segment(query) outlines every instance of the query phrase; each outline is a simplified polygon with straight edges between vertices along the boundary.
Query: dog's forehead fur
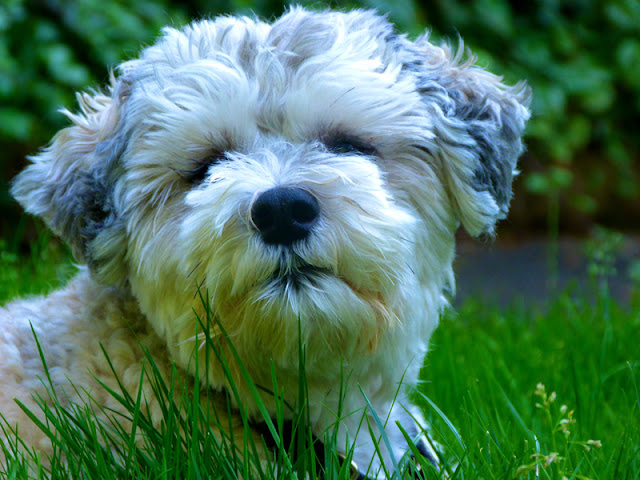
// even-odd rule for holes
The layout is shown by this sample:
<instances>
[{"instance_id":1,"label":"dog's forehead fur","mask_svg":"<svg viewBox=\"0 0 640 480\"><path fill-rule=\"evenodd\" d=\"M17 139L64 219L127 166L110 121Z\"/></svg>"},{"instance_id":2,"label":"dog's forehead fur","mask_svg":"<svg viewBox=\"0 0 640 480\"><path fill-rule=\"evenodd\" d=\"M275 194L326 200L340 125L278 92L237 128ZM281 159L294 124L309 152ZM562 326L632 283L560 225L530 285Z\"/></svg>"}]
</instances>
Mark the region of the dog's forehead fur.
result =
<instances>
[{"instance_id":1,"label":"dog's forehead fur","mask_svg":"<svg viewBox=\"0 0 640 480\"><path fill-rule=\"evenodd\" d=\"M386 39L392 36L392 27L384 19L369 12L335 13L320 15L295 9L271 26L246 18L223 17L217 20L198 22L182 30L166 29L164 38L156 45L145 50L140 59L125 63L120 69L125 79L133 85L128 109L143 116L148 127L163 129L181 128L200 134L198 141L213 143L212 148L248 149L259 135L276 135L293 142L312 141L335 131L360 136L383 147L385 138L391 143L413 133L420 139L427 137L428 117L416 114L421 104L414 77L403 72L404 60Z\"/></svg>"}]
</instances>

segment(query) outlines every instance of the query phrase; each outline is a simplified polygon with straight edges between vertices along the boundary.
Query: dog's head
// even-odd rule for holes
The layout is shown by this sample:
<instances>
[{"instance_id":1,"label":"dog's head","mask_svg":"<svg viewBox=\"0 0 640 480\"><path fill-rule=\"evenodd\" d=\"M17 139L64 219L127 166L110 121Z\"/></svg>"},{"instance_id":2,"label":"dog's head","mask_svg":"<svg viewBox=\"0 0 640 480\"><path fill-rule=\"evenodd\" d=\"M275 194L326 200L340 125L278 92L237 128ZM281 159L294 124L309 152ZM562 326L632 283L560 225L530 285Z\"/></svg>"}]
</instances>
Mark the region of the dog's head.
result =
<instances>
[{"instance_id":1,"label":"dog's head","mask_svg":"<svg viewBox=\"0 0 640 480\"><path fill-rule=\"evenodd\" d=\"M250 367L261 368L269 356L283 367L297 359L299 327L310 359L374 351L389 332L400 327L429 336L443 302L441 292L451 280L454 233L460 223L473 235L491 233L508 208L517 156L522 152L521 136L528 115L528 90L522 85L507 87L495 76L422 37L414 42L396 33L385 19L369 11L312 13L295 7L271 25L246 18L225 17L197 22L181 30L166 28L163 37L134 60L121 64L108 92L79 95L80 114L66 113L74 124L60 132L15 181L12 192L28 211L41 216L103 283L127 285L179 361L187 362L200 339L194 337L194 312L203 310L195 288L207 293L213 310Z\"/></svg>"}]
</instances>

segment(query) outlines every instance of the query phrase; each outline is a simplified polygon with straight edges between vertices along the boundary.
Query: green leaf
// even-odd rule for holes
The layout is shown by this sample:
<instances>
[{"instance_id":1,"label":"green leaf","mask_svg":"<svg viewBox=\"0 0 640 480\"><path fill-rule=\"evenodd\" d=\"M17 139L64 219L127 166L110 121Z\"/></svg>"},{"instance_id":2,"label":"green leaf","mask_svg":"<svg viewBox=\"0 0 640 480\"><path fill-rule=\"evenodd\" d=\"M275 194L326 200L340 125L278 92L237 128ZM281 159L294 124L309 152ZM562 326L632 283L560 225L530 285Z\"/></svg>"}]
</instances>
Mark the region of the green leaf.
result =
<instances>
[{"instance_id":1,"label":"green leaf","mask_svg":"<svg viewBox=\"0 0 640 480\"><path fill-rule=\"evenodd\" d=\"M548 178L544 175L538 172L530 172L525 178L525 186L528 191L532 193L540 194L544 194L549 192L551 188Z\"/></svg>"},{"instance_id":2,"label":"green leaf","mask_svg":"<svg viewBox=\"0 0 640 480\"><path fill-rule=\"evenodd\" d=\"M29 137L33 128L35 117L31 113L25 112L9 107L0 108L0 135L3 135L15 140L26 141Z\"/></svg>"},{"instance_id":3,"label":"green leaf","mask_svg":"<svg viewBox=\"0 0 640 480\"><path fill-rule=\"evenodd\" d=\"M70 48L63 44L54 44L43 49L42 55L51 76L60 82L67 85L79 88L86 86L90 79L90 75L87 68L74 59L74 55Z\"/></svg>"}]
</instances>

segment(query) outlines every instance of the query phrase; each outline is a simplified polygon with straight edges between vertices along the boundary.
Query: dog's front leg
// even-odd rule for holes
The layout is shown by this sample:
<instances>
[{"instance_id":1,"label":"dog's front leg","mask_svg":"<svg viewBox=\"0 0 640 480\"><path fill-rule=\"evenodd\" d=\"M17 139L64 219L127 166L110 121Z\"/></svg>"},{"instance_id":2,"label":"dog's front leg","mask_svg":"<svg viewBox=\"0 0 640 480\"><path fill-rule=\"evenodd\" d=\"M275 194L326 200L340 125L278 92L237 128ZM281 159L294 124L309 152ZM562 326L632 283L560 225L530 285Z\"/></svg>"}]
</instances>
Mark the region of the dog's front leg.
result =
<instances>
[{"instance_id":1,"label":"dog's front leg","mask_svg":"<svg viewBox=\"0 0 640 480\"><path fill-rule=\"evenodd\" d=\"M364 405L357 411L343 417L338 425L337 444L338 452L344 452L344 456L352 459L352 469L356 478L367 479L382 479L392 477L395 471L404 469L408 462L414 462L418 469L419 464L414 457L405 435L409 437L419 453L437 469L438 465L438 456L433 443L428 436L427 425L418 408L414 406L404 397L399 396L392 402L372 402L364 399Z\"/></svg>"}]
</instances>

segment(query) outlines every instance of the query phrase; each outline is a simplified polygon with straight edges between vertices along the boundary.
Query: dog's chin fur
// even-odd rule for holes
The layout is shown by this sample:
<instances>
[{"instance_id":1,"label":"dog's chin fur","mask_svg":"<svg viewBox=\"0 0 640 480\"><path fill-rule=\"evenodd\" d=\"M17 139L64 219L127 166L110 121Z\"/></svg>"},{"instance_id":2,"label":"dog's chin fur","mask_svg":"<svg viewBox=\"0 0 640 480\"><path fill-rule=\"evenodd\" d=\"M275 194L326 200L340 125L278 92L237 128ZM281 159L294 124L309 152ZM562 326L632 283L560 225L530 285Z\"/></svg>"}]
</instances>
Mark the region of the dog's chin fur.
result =
<instances>
[{"instance_id":1,"label":"dog's chin fur","mask_svg":"<svg viewBox=\"0 0 640 480\"><path fill-rule=\"evenodd\" d=\"M341 379L350 379L344 409L363 410L365 403L359 385L381 418L386 418L392 453L383 446L382 457L401 456L407 449L396 420L413 436L426 429L418 411L407 400L407 389L416 385L430 336L446 303L445 292L453 292L454 235L460 223L473 235L492 234L497 221L506 215L527 112L530 91L522 84L510 87L449 48L430 44L426 35L412 42L371 11L314 13L295 7L271 25L247 18L224 17L196 22L181 30L167 28L158 42L119 67L108 92L80 95L80 114L67 113L74 125L61 131L17 178L11 191L20 202L70 244L78 260L89 266L70 287L45 299L12 303L1 317L10 332L0 335L0 357L16 360L0 365L0 382L12 386L23 401L34 389L35 357L24 325L33 322L40 341L54 350L65 334L77 359L62 362L59 370L71 378L89 379L75 371L91 355L90 367L105 371L81 332L97 331L97 339L107 342L110 323L152 325L142 338L186 372L194 372L194 352L205 347L205 332L196 333L196 314L205 319L203 297L217 320L208 333L219 338L227 360L235 358L221 334L223 328L256 384L271 385L272 365L287 396L297 393L299 346L304 344L312 423L318 434L336 419ZM308 238L285 246L264 242L250 214L259 194L277 186L301 188L318 201L320 215ZM366 466L377 455L368 431L357 433L359 419L352 415L341 424L340 439L355 442L356 461ZM116 365L135 386L135 357L117 355L136 346L119 328L121 344L111 342ZM202 371L213 389L226 387L227 380L215 360ZM230 367L251 416L258 412L233 360ZM9 398L1 397L0 409L14 411ZM67 309L52 322L57 303ZM19 431L35 432L22 418Z\"/></svg>"}]
</instances>

